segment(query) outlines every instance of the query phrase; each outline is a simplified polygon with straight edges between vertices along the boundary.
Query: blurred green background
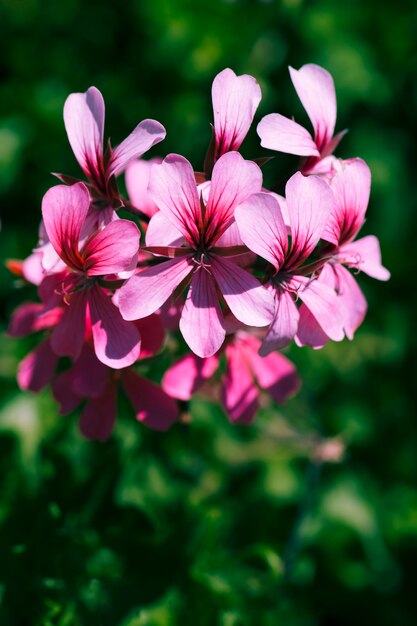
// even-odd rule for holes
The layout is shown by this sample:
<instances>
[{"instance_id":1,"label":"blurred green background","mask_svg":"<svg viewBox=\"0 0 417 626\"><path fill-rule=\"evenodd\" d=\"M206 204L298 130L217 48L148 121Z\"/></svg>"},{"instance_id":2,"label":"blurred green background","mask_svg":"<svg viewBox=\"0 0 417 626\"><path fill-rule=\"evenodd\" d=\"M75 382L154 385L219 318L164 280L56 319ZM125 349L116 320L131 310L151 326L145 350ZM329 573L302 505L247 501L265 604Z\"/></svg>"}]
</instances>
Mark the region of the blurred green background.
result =
<instances>
[{"instance_id":1,"label":"blurred green background","mask_svg":"<svg viewBox=\"0 0 417 626\"><path fill-rule=\"evenodd\" d=\"M35 244L42 195L54 182L51 171L80 175L63 127L62 108L67 94L96 85L106 98L106 130L116 144L143 118L154 117L167 126L167 140L153 154L182 153L200 170L210 135L212 78L225 67L256 76L264 94L255 122L268 112L280 112L308 123L290 82L287 67L312 62L322 64L334 75L338 98L338 129L350 128L337 153L340 157L361 156L369 162L373 175L372 198L363 234L378 234L392 280L386 285L360 275L359 280L369 302L369 314L353 341L329 345L321 351L290 349L304 381L301 393L283 408L266 401L253 427L233 428L215 402L199 396L188 407L192 420L164 434L153 433L136 423L122 399L115 435L105 444L85 442L78 432L76 415L60 418L48 391L36 397L19 392L14 379L17 363L35 342L0 338L0 626L248 626L350 626L416 626L415 574L417 553L417 421L415 405L415 292L417 87L417 6L415 2L304 0L263 1L129 0L119 4L97 0L0 0L0 221L1 259L25 257ZM20 285L0 267L1 332L14 306L35 296L33 289ZM334 438L346 449L340 462L318 464L314 460L321 442ZM271 184L295 166L296 158L282 156L264 166L265 180ZM248 158L262 155L254 127L241 149Z\"/></svg>"}]
</instances>

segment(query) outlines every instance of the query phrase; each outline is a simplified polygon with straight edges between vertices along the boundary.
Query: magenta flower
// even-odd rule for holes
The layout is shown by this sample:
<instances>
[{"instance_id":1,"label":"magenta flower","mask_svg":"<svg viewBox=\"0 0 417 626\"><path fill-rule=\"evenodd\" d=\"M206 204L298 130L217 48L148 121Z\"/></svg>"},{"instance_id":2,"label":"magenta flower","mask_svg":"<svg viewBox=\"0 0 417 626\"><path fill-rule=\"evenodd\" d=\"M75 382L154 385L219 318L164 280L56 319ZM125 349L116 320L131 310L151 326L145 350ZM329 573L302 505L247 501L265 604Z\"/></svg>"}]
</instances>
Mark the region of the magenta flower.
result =
<instances>
[{"instance_id":1,"label":"magenta flower","mask_svg":"<svg viewBox=\"0 0 417 626\"><path fill-rule=\"evenodd\" d=\"M98 198L111 202L115 201L120 204L115 178L126 169L127 165L134 159L139 158L153 146L165 138L166 132L163 126L158 122L151 119L143 120L123 142L113 149L109 143L105 154L103 149L104 133L105 107L103 97L99 90L91 86L85 93L74 93L69 95L64 106L64 122L70 144L77 160Z\"/></svg>"},{"instance_id":2,"label":"magenta flower","mask_svg":"<svg viewBox=\"0 0 417 626\"><path fill-rule=\"evenodd\" d=\"M117 308L112 302L107 290L101 286L100 277L121 272L131 271L136 265L139 246L139 231L134 223L124 220L115 220L99 231L90 236L80 249L79 244L81 233L90 205L90 200L87 188L82 182L69 187L60 184L52 188L45 194L42 205L43 220L51 245L68 269L61 277L61 291L67 306L60 321L54 329L51 336L51 344L54 351L60 356L67 355L78 358L84 343L86 331L90 325L97 358L105 364L115 368L125 367L137 360L140 350L140 336L135 326L123 320Z\"/></svg>"},{"instance_id":3,"label":"magenta flower","mask_svg":"<svg viewBox=\"0 0 417 626\"><path fill-rule=\"evenodd\" d=\"M332 179L330 184L334 197L333 209L322 235L331 245L327 250L323 250L323 256L327 261L321 270L318 280L321 284L329 286L335 290L343 317L344 332L349 339L353 339L354 333L363 321L367 308L366 300L355 279L345 266L365 273L379 280L388 280L390 275L387 269L382 266L380 246L376 237L371 235L354 241L364 222L370 194L371 176L369 168L363 160L357 158L338 163L339 170ZM298 345L311 345L317 348L325 344L329 337L319 328L303 304L300 309L300 320L297 339Z\"/></svg>"},{"instance_id":4,"label":"magenta flower","mask_svg":"<svg viewBox=\"0 0 417 626\"><path fill-rule=\"evenodd\" d=\"M239 331L226 340L224 350L227 365L221 388L221 401L230 420L235 423L246 424L251 422L259 408L259 387L267 392L273 399L282 404L299 389L300 382L295 367L286 357L279 353L272 353L265 357L258 356L261 341L247 332ZM167 370L162 381L162 387L171 396L181 400L189 400L196 391L213 375L219 364L219 355L204 359L191 354L184 357Z\"/></svg>"},{"instance_id":5,"label":"magenta flower","mask_svg":"<svg viewBox=\"0 0 417 626\"><path fill-rule=\"evenodd\" d=\"M213 138L205 160L205 172L210 175L214 164L222 155L230 151L237 151L241 145L248 132L261 99L262 95L260 87L255 78L248 75L237 76L231 69L227 68L215 77L212 86L212 99L214 119Z\"/></svg>"},{"instance_id":6,"label":"magenta flower","mask_svg":"<svg viewBox=\"0 0 417 626\"><path fill-rule=\"evenodd\" d=\"M275 316L261 347L260 354L265 355L288 344L298 332L299 312L295 302L297 298L301 300L317 323L334 341L342 341L344 334L336 294L332 288L306 276L308 270L303 264L318 244L330 215L333 203L332 194L327 184L317 176L305 177L300 173L296 173L286 184L286 201L290 224L291 244L289 244L287 229L279 204L275 196L265 193L256 193L236 208L235 216L241 237L248 247L271 264L274 272L268 285L275 298Z\"/></svg>"},{"instance_id":7,"label":"magenta flower","mask_svg":"<svg viewBox=\"0 0 417 626\"><path fill-rule=\"evenodd\" d=\"M236 239L237 246L229 244L234 242L227 232L234 220L234 208L251 194L260 190L262 181L261 172L257 165L243 159L237 152L229 152L218 160L214 167L206 204L203 198L203 192L197 188L191 163L179 155L168 155L161 165L153 165L148 192L160 210L151 220L147 234L147 249L156 254L174 258L139 272L128 280L120 290L119 301L120 311L125 319L133 320L148 316L162 306L180 285L190 281L190 286L180 321L180 329L186 342L197 356L207 357L216 353L225 339L224 319L219 300L218 292L239 321L252 326L265 326L270 323L273 313L273 298L256 278L244 270L231 259L234 255L247 249Z\"/></svg>"},{"instance_id":8,"label":"magenta flower","mask_svg":"<svg viewBox=\"0 0 417 626\"><path fill-rule=\"evenodd\" d=\"M152 429L166 431L178 418L178 406L158 385L140 376L129 367L115 372L98 360L89 344L85 344L80 355L70 369L58 375L53 384L53 393L60 406L60 414L72 413L82 402L85 402L80 418L80 428L85 437L104 441L111 435L117 415L117 391L119 382L126 394L135 412L137 420ZM137 328L143 338L142 345L141 358L152 356L162 345L164 332L157 315L153 315L136 323Z\"/></svg>"},{"instance_id":9,"label":"magenta flower","mask_svg":"<svg viewBox=\"0 0 417 626\"><path fill-rule=\"evenodd\" d=\"M294 121L276 113L265 116L258 125L257 130L262 146L277 151L307 157L302 166L303 173L323 173L331 167L332 161L328 159L325 164L319 164L322 160L332 154L346 131L340 133L334 136L336 120L336 98L333 77L323 68L314 64L306 64L299 69L289 68L291 79L298 95L311 121L314 131L314 139L306 129Z\"/></svg>"}]
</instances>

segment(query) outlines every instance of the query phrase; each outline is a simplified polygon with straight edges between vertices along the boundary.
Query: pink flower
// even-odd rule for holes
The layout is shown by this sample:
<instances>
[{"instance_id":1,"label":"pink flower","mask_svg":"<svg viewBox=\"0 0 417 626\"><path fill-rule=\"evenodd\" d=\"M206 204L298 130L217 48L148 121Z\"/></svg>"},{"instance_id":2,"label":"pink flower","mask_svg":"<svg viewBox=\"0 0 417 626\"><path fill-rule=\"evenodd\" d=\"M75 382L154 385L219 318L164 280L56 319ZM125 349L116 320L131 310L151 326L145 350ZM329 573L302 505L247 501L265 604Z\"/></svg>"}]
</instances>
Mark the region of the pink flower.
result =
<instances>
[{"instance_id":1,"label":"pink flower","mask_svg":"<svg viewBox=\"0 0 417 626\"><path fill-rule=\"evenodd\" d=\"M178 288L190 282L190 286L180 321L180 329L186 341L195 354L205 358L217 352L225 338L224 317L220 306L218 291L236 318L247 325L264 326L270 323L273 312L273 297L264 289L256 278L244 270L229 258L246 250L241 241L230 235L236 206L261 187L262 178L259 166L243 159L237 152L230 152L220 158L215 165L206 203L195 182L192 166L186 159L178 155L168 155L161 165L153 165L148 192L160 210L150 221L146 239L148 252L173 258L141 271L128 280L120 290L119 301L120 311L125 319L134 320L147 316L161 307Z\"/></svg>"},{"instance_id":2,"label":"pink flower","mask_svg":"<svg viewBox=\"0 0 417 626\"><path fill-rule=\"evenodd\" d=\"M322 174L332 167L332 159L325 158L332 154L346 131L340 133L334 136L336 117L336 98L333 77L323 68L314 64L306 64L298 70L289 68L292 81L299 97L312 123L314 131L314 139L308 131L296 122L279 114L269 114L262 119L257 128L257 132L261 139L261 146L277 151L307 157L301 168L302 173L317 174ZM326 163L319 163L325 159Z\"/></svg>"},{"instance_id":3,"label":"pink flower","mask_svg":"<svg viewBox=\"0 0 417 626\"><path fill-rule=\"evenodd\" d=\"M178 418L178 406L159 386L137 374L130 367L115 372L99 361L89 345L85 344L80 355L71 368L58 376L53 383L53 393L60 406L60 413L65 414L74 411L85 400L80 419L80 430L88 439L106 440L112 434L117 412L117 391L119 382L135 412L137 420L152 429L166 431ZM143 338L141 358L152 356L161 346L164 335L163 329L157 315L153 315L136 323L137 327Z\"/></svg>"},{"instance_id":4,"label":"pink flower","mask_svg":"<svg viewBox=\"0 0 417 626\"><path fill-rule=\"evenodd\" d=\"M66 272L53 279L60 280L60 288L66 304L64 314L51 334L51 344L54 351L60 356L67 355L78 358L84 343L86 330L91 324L94 347L98 359L107 365L116 368L126 367L136 360L140 351L140 336L136 328L122 319L117 308L112 302L105 287L103 288L100 278L106 275L132 270L136 265L139 246L139 231L134 223L124 220L115 220L101 230L92 234L80 248L79 242L82 230L90 205L90 200L87 188L82 182L71 186L59 185L52 188L45 194L42 205L44 225L52 246L67 268Z\"/></svg>"},{"instance_id":5,"label":"pink flower","mask_svg":"<svg viewBox=\"0 0 417 626\"><path fill-rule=\"evenodd\" d=\"M132 161L126 168L125 176L126 186L130 201L141 212L150 218L159 210L148 194L148 187L152 165L156 163L161 163L163 159L155 158L148 161L143 159Z\"/></svg>"},{"instance_id":6,"label":"pink flower","mask_svg":"<svg viewBox=\"0 0 417 626\"><path fill-rule=\"evenodd\" d=\"M230 420L235 423L247 424L252 421L259 407L259 387L267 392L273 399L282 404L298 390L300 383L295 367L283 354L273 353L261 358L258 353L261 343L259 339L242 330L227 338L224 349L227 365L221 388L221 401ZM171 396L181 400L189 400L196 391L213 375L219 364L219 355L204 359L191 354L184 357L167 370L162 381L162 387Z\"/></svg>"},{"instance_id":7,"label":"pink flower","mask_svg":"<svg viewBox=\"0 0 417 626\"><path fill-rule=\"evenodd\" d=\"M363 160L357 158L339 163L339 170L332 178L330 184L334 197L333 209L321 237L331 243L329 247L321 252L327 261L321 270L318 282L334 289L338 299L339 308L343 314L343 328L347 337L352 340L354 333L363 321L367 308L366 300L356 281L345 266L365 273L379 280L389 280L390 273L381 265L381 253L379 243L376 237L369 235L353 242L364 222L370 194L371 176L369 168ZM325 332L319 328L303 305L300 309L300 320L297 339L298 345L311 345L316 348L326 344L328 337Z\"/></svg>"},{"instance_id":8,"label":"pink flower","mask_svg":"<svg viewBox=\"0 0 417 626\"><path fill-rule=\"evenodd\" d=\"M279 203L274 195L263 193L258 193L251 196L236 209L235 215L240 234L243 240L250 249L273 265L273 274L268 286L275 297L275 316L261 347L260 354L265 355L288 344L298 332L299 312L295 302L298 297L303 302L318 325L335 341L342 341L344 334L336 295L333 289L313 278L307 278L308 266L302 266L318 243L331 213L333 202L332 194L327 184L317 176L305 177L300 173L296 173L286 184L286 202L290 225L291 244L289 244L287 230Z\"/></svg>"},{"instance_id":9,"label":"pink flower","mask_svg":"<svg viewBox=\"0 0 417 626\"><path fill-rule=\"evenodd\" d=\"M123 172L131 161L141 156L153 146L165 138L166 132L163 126L158 122L151 119L143 120L123 142L113 149L109 143L105 154L103 149L105 108L103 97L99 90L91 86L85 93L74 93L69 95L64 106L64 122L70 144L77 160L98 198L108 201L118 201L119 197L115 180L118 175ZM67 183L67 176L61 178Z\"/></svg>"},{"instance_id":10,"label":"pink flower","mask_svg":"<svg viewBox=\"0 0 417 626\"><path fill-rule=\"evenodd\" d=\"M245 138L251 125L262 96L260 87L255 78L248 75L237 76L231 69L227 68L218 74L213 81L212 90L212 97L214 120L213 139L208 151L205 162L205 172L210 175L214 164L222 155L230 151L237 151Z\"/></svg>"}]
</instances>

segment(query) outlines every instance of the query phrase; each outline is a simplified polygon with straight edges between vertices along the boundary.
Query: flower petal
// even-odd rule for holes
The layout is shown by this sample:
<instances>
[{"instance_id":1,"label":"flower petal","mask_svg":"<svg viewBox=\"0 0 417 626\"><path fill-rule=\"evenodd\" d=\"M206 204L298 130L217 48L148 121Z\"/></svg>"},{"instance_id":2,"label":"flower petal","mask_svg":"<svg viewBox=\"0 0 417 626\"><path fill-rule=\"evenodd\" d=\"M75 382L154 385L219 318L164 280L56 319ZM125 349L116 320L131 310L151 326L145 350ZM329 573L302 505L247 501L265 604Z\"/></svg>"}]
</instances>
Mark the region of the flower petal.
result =
<instances>
[{"instance_id":1,"label":"flower petal","mask_svg":"<svg viewBox=\"0 0 417 626\"><path fill-rule=\"evenodd\" d=\"M129 320L136 320L150 315L160 308L168 299L177 287L190 273L194 267L189 257L170 260L146 269L134 275L123 285L119 291L119 305L121 313L124 319Z\"/></svg>"},{"instance_id":2,"label":"flower petal","mask_svg":"<svg viewBox=\"0 0 417 626\"><path fill-rule=\"evenodd\" d=\"M275 314L271 324L260 348L259 354L264 357L268 355L273 351L282 348L292 341L297 331L299 317L299 313L292 294L286 291L281 290L277 290L275 298Z\"/></svg>"},{"instance_id":3,"label":"flower petal","mask_svg":"<svg viewBox=\"0 0 417 626\"><path fill-rule=\"evenodd\" d=\"M333 79L329 72L317 65L313 64L307 64L296 70L291 67L289 68L291 79L299 97L312 123L315 133L315 141L320 151L324 149L333 136L336 120L336 97L334 83Z\"/></svg>"},{"instance_id":4,"label":"flower petal","mask_svg":"<svg viewBox=\"0 0 417 626\"><path fill-rule=\"evenodd\" d=\"M260 122L257 127L257 132L261 140L262 147L277 151L302 156L320 156L320 153L309 132L299 124L279 114L267 114Z\"/></svg>"},{"instance_id":5,"label":"flower petal","mask_svg":"<svg viewBox=\"0 0 417 626\"><path fill-rule=\"evenodd\" d=\"M272 293L265 289L255 277L228 259L214 255L210 255L211 265L211 269L213 274L225 300L232 312L238 320L250 326L266 326L271 322L274 312L274 301Z\"/></svg>"},{"instance_id":6,"label":"flower petal","mask_svg":"<svg viewBox=\"0 0 417 626\"><path fill-rule=\"evenodd\" d=\"M378 280L387 281L390 277L390 272L382 265L380 245L378 239L374 236L370 235L350 243L346 244L339 249L338 258L341 262L346 263L348 266L356 268L361 271Z\"/></svg>"},{"instance_id":7,"label":"flower petal","mask_svg":"<svg viewBox=\"0 0 417 626\"><path fill-rule=\"evenodd\" d=\"M198 224L202 221L200 201L197 191L193 169L188 160L178 154L169 154L161 164L153 164L148 189L149 195L158 207L191 244L198 244L199 240Z\"/></svg>"},{"instance_id":8,"label":"flower petal","mask_svg":"<svg viewBox=\"0 0 417 626\"><path fill-rule=\"evenodd\" d=\"M217 161L213 169L209 195L205 213L206 232L205 239L212 244L218 239L233 222L235 207L242 203L248 196L261 190L262 184L262 173L260 169L254 162L245 160L238 152L228 152Z\"/></svg>"},{"instance_id":9,"label":"flower petal","mask_svg":"<svg viewBox=\"0 0 417 626\"><path fill-rule=\"evenodd\" d=\"M363 224L369 200L371 183L371 173L369 168L363 160L357 158L344 163L342 169L336 173L331 180L330 186L333 192L334 200L333 210L322 234L322 238L336 245L340 245L354 238Z\"/></svg>"},{"instance_id":10,"label":"flower petal","mask_svg":"<svg viewBox=\"0 0 417 626\"><path fill-rule=\"evenodd\" d=\"M187 242L184 236L166 215L159 210L150 220L146 233L146 246L173 246L178 247L187 245Z\"/></svg>"},{"instance_id":11,"label":"flower petal","mask_svg":"<svg viewBox=\"0 0 417 626\"><path fill-rule=\"evenodd\" d=\"M193 354L187 354L168 369L165 373L162 380L162 387L166 393L175 398L186 401L190 399L193 395L214 373L218 366L219 362L217 356L212 356L208 358L201 358Z\"/></svg>"},{"instance_id":12,"label":"flower petal","mask_svg":"<svg viewBox=\"0 0 417 626\"><path fill-rule=\"evenodd\" d=\"M291 229L292 240L291 249L286 262L286 269L292 269L298 267L311 253L316 246L323 232L333 208L333 194L325 181L316 176L305 177L298 172L291 177L286 186L286 197Z\"/></svg>"},{"instance_id":13,"label":"flower petal","mask_svg":"<svg viewBox=\"0 0 417 626\"><path fill-rule=\"evenodd\" d=\"M133 159L141 157L146 152L153 146L162 141L166 135L166 129L158 122L151 119L146 119L139 123L129 136L115 148L112 152L109 164L107 168L107 177L113 176L118 176L128 165Z\"/></svg>"},{"instance_id":14,"label":"flower petal","mask_svg":"<svg viewBox=\"0 0 417 626\"><path fill-rule=\"evenodd\" d=\"M138 320L134 323L142 337L140 358L146 358L153 355L158 352L161 348L165 338L165 334L160 315L156 314L153 314L149 316Z\"/></svg>"},{"instance_id":15,"label":"flower petal","mask_svg":"<svg viewBox=\"0 0 417 626\"><path fill-rule=\"evenodd\" d=\"M343 312L335 290L323 282L317 279L309 279L305 277L297 277L294 281L294 288L298 287L297 292L299 297L307 307L322 329L333 341L340 341L344 339L343 320Z\"/></svg>"},{"instance_id":16,"label":"flower petal","mask_svg":"<svg viewBox=\"0 0 417 626\"><path fill-rule=\"evenodd\" d=\"M252 76L246 75L237 76L231 69L227 68L218 74L213 81L212 90L212 95L214 119L214 127L216 142L216 160L228 151L238 150L250 127L262 96L260 86Z\"/></svg>"},{"instance_id":17,"label":"flower petal","mask_svg":"<svg viewBox=\"0 0 417 626\"><path fill-rule=\"evenodd\" d=\"M155 158L149 160L139 159L128 164L125 173L125 179L127 191L131 202L138 210L150 218L158 212L158 207L151 199L148 193L148 187L152 165L156 163L161 163L163 159Z\"/></svg>"},{"instance_id":18,"label":"flower petal","mask_svg":"<svg viewBox=\"0 0 417 626\"><path fill-rule=\"evenodd\" d=\"M266 391L278 402L282 404L287 400L289 396L294 395L300 387L300 380L295 365L283 355L277 352L273 352L265 357L261 357L258 353L261 343L258 338L245 334L243 346L254 375L260 387Z\"/></svg>"},{"instance_id":19,"label":"flower petal","mask_svg":"<svg viewBox=\"0 0 417 626\"><path fill-rule=\"evenodd\" d=\"M51 382L53 376L58 362L58 357L51 348L49 339L46 339L32 352L23 359L19 365L17 375L17 382L22 390L29 390L34 392L38 392Z\"/></svg>"},{"instance_id":20,"label":"flower petal","mask_svg":"<svg viewBox=\"0 0 417 626\"><path fill-rule=\"evenodd\" d=\"M54 352L60 356L72 356L75 360L79 357L84 342L86 325L87 299L85 290L74 293L71 297L68 305L65 307L63 316L58 324L54 329L51 336L51 345Z\"/></svg>"},{"instance_id":21,"label":"flower petal","mask_svg":"<svg viewBox=\"0 0 417 626\"><path fill-rule=\"evenodd\" d=\"M258 390L254 383L252 374L245 359L242 357L241 350L236 346L232 344L226 346L226 351L227 367L222 386L221 395L222 402L227 413L231 421L235 423L246 424L251 423L259 407L258 400Z\"/></svg>"},{"instance_id":22,"label":"flower petal","mask_svg":"<svg viewBox=\"0 0 417 626\"><path fill-rule=\"evenodd\" d=\"M223 317L220 307L214 279L205 268L200 267L193 275L179 324L180 330L185 340L193 352L202 358L209 357L216 353L222 345L226 335Z\"/></svg>"},{"instance_id":23,"label":"flower petal","mask_svg":"<svg viewBox=\"0 0 417 626\"><path fill-rule=\"evenodd\" d=\"M69 141L75 156L82 169L88 178L94 178L96 174L102 170L103 138L104 129L105 107L103 98L99 90L91 86L85 93L74 93L69 95L64 106L64 122Z\"/></svg>"},{"instance_id":24,"label":"flower petal","mask_svg":"<svg viewBox=\"0 0 417 626\"><path fill-rule=\"evenodd\" d=\"M88 276L97 276L133 270L136 267L139 249L140 233L137 226L131 221L120 219L110 223L104 228L89 238L82 252L84 263L84 270Z\"/></svg>"},{"instance_id":25,"label":"flower petal","mask_svg":"<svg viewBox=\"0 0 417 626\"><path fill-rule=\"evenodd\" d=\"M80 417L80 429L82 433L87 439L104 441L108 439L112 433L116 417L117 409L117 404L116 385L112 380L106 388L105 392L97 398L89 400Z\"/></svg>"},{"instance_id":26,"label":"flower petal","mask_svg":"<svg viewBox=\"0 0 417 626\"><path fill-rule=\"evenodd\" d=\"M59 414L64 415L70 413L76 409L83 399L72 389L73 374L72 370L67 370L56 377L52 385L52 391L54 399L59 403Z\"/></svg>"},{"instance_id":27,"label":"flower petal","mask_svg":"<svg viewBox=\"0 0 417 626\"><path fill-rule=\"evenodd\" d=\"M54 249L64 262L73 269L82 270L82 261L78 249L81 232L90 204L90 199L87 187L81 182L71 186L58 185L51 188L45 195L42 202L42 210L44 225L49 239Z\"/></svg>"},{"instance_id":28,"label":"flower petal","mask_svg":"<svg viewBox=\"0 0 417 626\"><path fill-rule=\"evenodd\" d=\"M167 431L178 418L178 408L176 402L169 396L156 384L137 375L129 369L123 372L122 382L128 397L135 411L138 420L150 428L160 431Z\"/></svg>"},{"instance_id":29,"label":"flower petal","mask_svg":"<svg viewBox=\"0 0 417 626\"><path fill-rule=\"evenodd\" d=\"M242 239L251 250L268 261L278 270L284 261L288 246L288 238L287 231L278 202L272 194L258 193L252 195L236 208L235 217Z\"/></svg>"},{"instance_id":30,"label":"flower petal","mask_svg":"<svg viewBox=\"0 0 417 626\"><path fill-rule=\"evenodd\" d=\"M106 365L115 369L127 367L132 364L138 359L140 352L140 335L135 325L123 319L119 310L99 286L94 286L88 293L88 303L90 312L95 353L98 359Z\"/></svg>"}]
</instances>

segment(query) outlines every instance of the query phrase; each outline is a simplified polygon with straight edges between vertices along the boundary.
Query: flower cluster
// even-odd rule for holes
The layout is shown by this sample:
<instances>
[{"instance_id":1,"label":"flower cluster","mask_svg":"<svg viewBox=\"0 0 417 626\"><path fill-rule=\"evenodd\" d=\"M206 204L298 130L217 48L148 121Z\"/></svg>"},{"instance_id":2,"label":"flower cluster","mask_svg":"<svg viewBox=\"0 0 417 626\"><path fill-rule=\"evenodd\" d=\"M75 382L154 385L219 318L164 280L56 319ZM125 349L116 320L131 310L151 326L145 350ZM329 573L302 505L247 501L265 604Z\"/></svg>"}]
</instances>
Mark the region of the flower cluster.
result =
<instances>
[{"instance_id":1,"label":"flower cluster","mask_svg":"<svg viewBox=\"0 0 417 626\"><path fill-rule=\"evenodd\" d=\"M26 261L9 263L10 268L38 288L39 302L25 303L14 312L8 333L18 338L34 332L44 334L41 343L19 364L18 381L22 389L38 391L50 384L62 414L81 406L81 430L88 438L107 439L116 418L118 388L125 392L139 420L154 429L165 430L179 418L178 400L187 400L209 379L219 380L220 400L233 423L250 423L259 407L259 387L281 404L299 389L299 379L295 366L279 351L293 340L299 346L323 347L329 340L351 339L365 316L367 304L353 274L362 271L382 281L390 276L382 265L378 240L373 235L356 239L364 221L370 193L371 177L369 167L359 158L341 160L332 155L344 133L335 134L336 106L334 83L328 71L310 63L297 70L290 68L292 82L313 126L314 136L294 121L275 113L265 116L256 127L263 148L302 156L298 171L288 179L283 196L264 188L260 165L268 159L246 160L239 151L261 100L261 88L253 77L224 70L213 80L212 95L214 117L212 138L204 163L204 172L197 172L185 157L175 154L146 161L140 157L165 138L165 129L157 120L143 120L119 146L104 148L104 100L96 87L69 96L64 106L64 121L70 145L87 181L56 174L62 183L52 187L43 197L39 244ZM164 350L172 360L159 385L141 375L151 359L158 359ZM190 351L184 354L180 341L165 341L179 330ZM129 201L119 192L118 177L124 172Z\"/></svg>"}]
</instances>

